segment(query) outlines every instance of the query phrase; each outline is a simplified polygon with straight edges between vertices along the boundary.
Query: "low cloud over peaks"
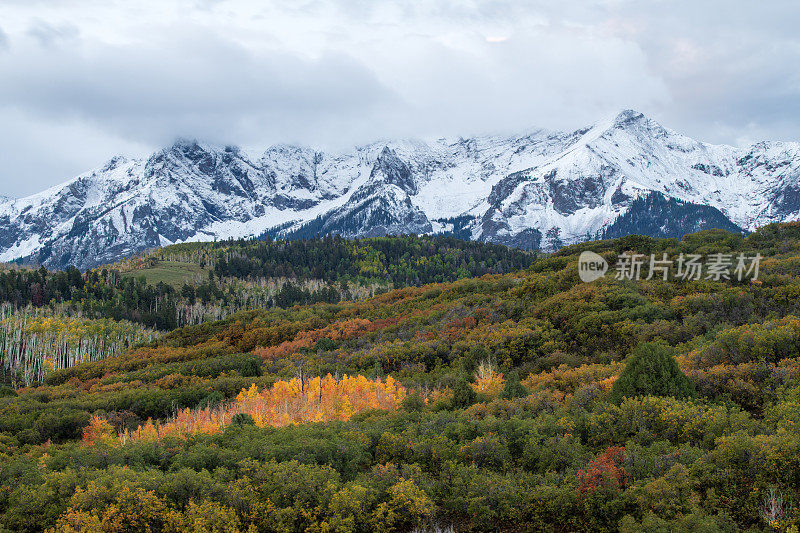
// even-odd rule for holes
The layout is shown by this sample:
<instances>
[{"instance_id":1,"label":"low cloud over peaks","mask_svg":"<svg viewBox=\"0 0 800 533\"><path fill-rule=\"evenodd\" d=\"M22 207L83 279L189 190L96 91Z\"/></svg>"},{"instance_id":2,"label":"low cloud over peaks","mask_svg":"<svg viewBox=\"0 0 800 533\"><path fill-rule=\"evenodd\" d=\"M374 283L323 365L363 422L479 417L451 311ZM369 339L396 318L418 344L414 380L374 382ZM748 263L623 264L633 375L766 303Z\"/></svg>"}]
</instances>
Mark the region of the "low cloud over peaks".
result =
<instances>
[{"instance_id":1,"label":"low cloud over peaks","mask_svg":"<svg viewBox=\"0 0 800 533\"><path fill-rule=\"evenodd\" d=\"M792 2L737 6L736 10L692 3L571 2L567 5L485 1L469 3L323 0L298 5L276 2L169 0L135 2L6 2L0 8L0 118L6 126L1 134L4 188L15 196L31 193L97 165L117 152L151 150L181 135L223 143L263 146L276 142L294 142L324 146L344 146L383 137L510 132L537 126L562 129L578 127L623 108L635 107L686 133L706 141L736 143L755 135L781 139L800 139L800 126L787 119L797 115L800 90L798 75L789 66L800 62L800 45Z\"/></svg>"}]
</instances>

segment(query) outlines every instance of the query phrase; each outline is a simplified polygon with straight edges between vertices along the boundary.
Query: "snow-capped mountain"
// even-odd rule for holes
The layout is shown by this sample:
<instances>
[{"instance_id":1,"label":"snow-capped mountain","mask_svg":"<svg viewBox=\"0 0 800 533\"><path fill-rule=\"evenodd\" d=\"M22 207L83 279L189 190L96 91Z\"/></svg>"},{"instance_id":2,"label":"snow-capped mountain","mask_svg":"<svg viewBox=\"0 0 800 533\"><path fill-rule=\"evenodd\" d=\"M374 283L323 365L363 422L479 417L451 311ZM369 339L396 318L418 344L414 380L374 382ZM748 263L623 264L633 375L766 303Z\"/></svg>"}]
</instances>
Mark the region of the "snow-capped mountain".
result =
<instances>
[{"instance_id":1,"label":"snow-capped mountain","mask_svg":"<svg viewBox=\"0 0 800 533\"><path fill-rule=\"evenodd\" d=\"M140 161L116 156L102 167L33 196L16 200L0 198L0 261L20 261L60 268L68 264L84 268L112 261L147 248L179 242L273 235L289 238L334 233L349 237L405 233L440 233L530 248L550 249L589 238L636 233L671 236L710 227L751 230L766 223L800 219L800 142L760 142L745 149L702 143L665 128L638 112L627 110L611 119L573 132L533 131L519 136L443 139L430 142L411 140L379 142L337 154L278 144L259 154L183 140Z\"/></svg>"}]
</instances>

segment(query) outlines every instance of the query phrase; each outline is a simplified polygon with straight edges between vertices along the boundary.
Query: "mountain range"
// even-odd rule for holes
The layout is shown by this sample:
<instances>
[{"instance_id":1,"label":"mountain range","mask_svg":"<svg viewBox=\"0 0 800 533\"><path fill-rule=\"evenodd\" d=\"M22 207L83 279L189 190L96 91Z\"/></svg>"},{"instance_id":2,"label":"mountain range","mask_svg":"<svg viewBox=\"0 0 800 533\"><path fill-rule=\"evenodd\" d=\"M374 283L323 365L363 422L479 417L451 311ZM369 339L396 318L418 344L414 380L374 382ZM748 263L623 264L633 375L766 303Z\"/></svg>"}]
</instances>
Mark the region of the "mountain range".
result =
<instances>
[{"instance_id":1,"label":"mountain range","mask_svg":"<svg viewBox=\"0 0 800 533\"><path fill-rule=\"evenodd\" d=\"M744 147L706 144L678 133L635 111L627 110L610 119L572 132L533 130L520 135L377 142L336 154L300 146L276 145L259 154L233 146L215 146L192 140L180 140L142 160L116 156L103 166L40 193L21 199L0 198L0 261L40 264L56 269L70 264L82 269L111 262L149 248L181 242L274 236L292 238L326 234L359 237L406 233L438 233L532 249L550 250L587 239L639 233L666 238L713 227L744 233L764 224L800 219L800 143L763 141Z\"/></svg>"}]
</instances>

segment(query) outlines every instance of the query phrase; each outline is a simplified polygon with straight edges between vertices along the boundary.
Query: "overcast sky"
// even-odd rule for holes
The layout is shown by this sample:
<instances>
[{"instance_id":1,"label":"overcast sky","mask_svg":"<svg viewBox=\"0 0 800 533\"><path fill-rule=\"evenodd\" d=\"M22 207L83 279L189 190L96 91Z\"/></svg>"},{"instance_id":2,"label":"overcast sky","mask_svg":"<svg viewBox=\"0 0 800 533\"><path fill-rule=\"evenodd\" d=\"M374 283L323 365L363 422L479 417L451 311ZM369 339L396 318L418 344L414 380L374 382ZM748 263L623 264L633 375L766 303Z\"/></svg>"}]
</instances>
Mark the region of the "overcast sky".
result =
<instances>
[{"instance_id":1,"label":"overcast sky","mask_svg":"<svg viewBox=\"0 0 800 533\"><path fill-rule=\"evenodd\" d=\"M624 108L638 109L674 129L706 141L741 145L759 139L800 140L800 4L795 0L657 1L321 0L295 1L195 0L0 0L0 194L23 197L98 166L115 154L141 156L182 136L261 149L279 141L339 149L381 138L508 133L537 127L568 129L584 126Z\"/></svg>"}]
</instances>

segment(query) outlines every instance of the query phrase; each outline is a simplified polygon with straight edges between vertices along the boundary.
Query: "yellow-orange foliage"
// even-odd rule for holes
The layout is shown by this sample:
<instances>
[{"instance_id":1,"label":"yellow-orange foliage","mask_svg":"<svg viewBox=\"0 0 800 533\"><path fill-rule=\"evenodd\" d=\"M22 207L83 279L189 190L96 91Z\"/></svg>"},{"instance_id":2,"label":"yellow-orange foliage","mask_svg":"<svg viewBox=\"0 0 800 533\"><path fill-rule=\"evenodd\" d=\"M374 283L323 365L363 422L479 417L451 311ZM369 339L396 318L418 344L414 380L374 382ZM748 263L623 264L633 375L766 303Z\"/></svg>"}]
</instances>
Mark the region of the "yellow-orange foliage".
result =
<instances>
[{"instance_id":1,"label":"yellow-orange foliage","mask_svg":"<svg viewBox=\"0 0 800 533\"><path fill-rule=\"evenodd\" d=\"M625 363L616 362L609 364L586 364L576 368L569 367L563 364L546 372L531 375L522 383L532 391L541 387L557 389L572 395L580 386L595 385L605 391L609 391Z\"/></svg>"},{"instance_id":2,"label":"yellow-orange foliage","mask_svg":"<svg viewBox=\"0 0 800 533\"><path fill-rule=\"evenodd\" d=\"M369 320L361 318L354 318L352 319L335 322L323 328L312 331L298 333L297 339L305 338L309 338L314 341L324 338L329 338L333 340L342 340L356 337L367 331L371 323Z\"/></svg>"},{"instance_id":3,"label":"yellow-orange foliage","mask_svg":"<svg viewBox=\"0 0 800 533\"><path fill-rule=\"evenodd\" d=\"M498 394L503 389L505 382L503 375L497 371L493 364L486 362L482 362L478 367L475 374L476 383L472 385L475 391L490 395Z\"/></svg>"},{"instance_id":4,"label":"yellow-orange foliage","mask_svg":"<svg viewBox=\"0 0 800 533\"><path fill-rule=\"evenodd\" d=\"M303 348L308 348L321 338L328 338L334 340L343 340L358 336L368 331L371 321L364 319L356 318L333 323L321 329L299 332L293 340L283 342L275 346L259 346L254 349L254 354L266 359L278 359L296 352Z\"/></svg>"},{"instance_id":5,"label":"yellow-orange foliage","mask_svg":"<svg viewBox=\"0 0 800 533\"><path fill-rule=\"evenodd\" d=\"M305 422L315 422L347 419L355 413L369 409L396 409L406 395L406 389L389 376L384 380L378 378L371 380L363 376L345 376L341 379L336 379L329 374L323 378L316 377L302 384L300 380L279 381L271 388L259 391L255 385L241 391L234 401L226 405L214 408L196 409L183 409L171 420L158 425L149 419L142 427L119 435L119 441L123 443L132 440L155 440L168 436L184 436L196 433L215 433L228 425L235 414L244 413L252 416L257 426L280 426ZM88 427L84 429L84 442L96 443L99 437L108 433L108 422L100 417L93 417Z\"/></svg>"},{"instance_id":6,"label":"yellow-orange foliage","mask_svg":"<svg viewBox=\"0 0 800 533\"><path fill-rule=\"evenodd\" d=\"M112 425L104 418L95 415L91 417L89 425L83 428L83 442L89 444L102 441L113 441L115 433Z\"/></svg>"},{"instance_id":7,"label":"yellow-orange foliage","mask_svg":"<svg viewBox=\"0 0 800 533\"><path fill-rule=\"evenodd\" d=\"M253 353L261 358L271 360L283 358L296 352L303 348L307 348L313 345L313 341L309 338L303 338L290 341L286 341L276 346L262 347L256 347Z\"/></svg>"}]
</instances>

